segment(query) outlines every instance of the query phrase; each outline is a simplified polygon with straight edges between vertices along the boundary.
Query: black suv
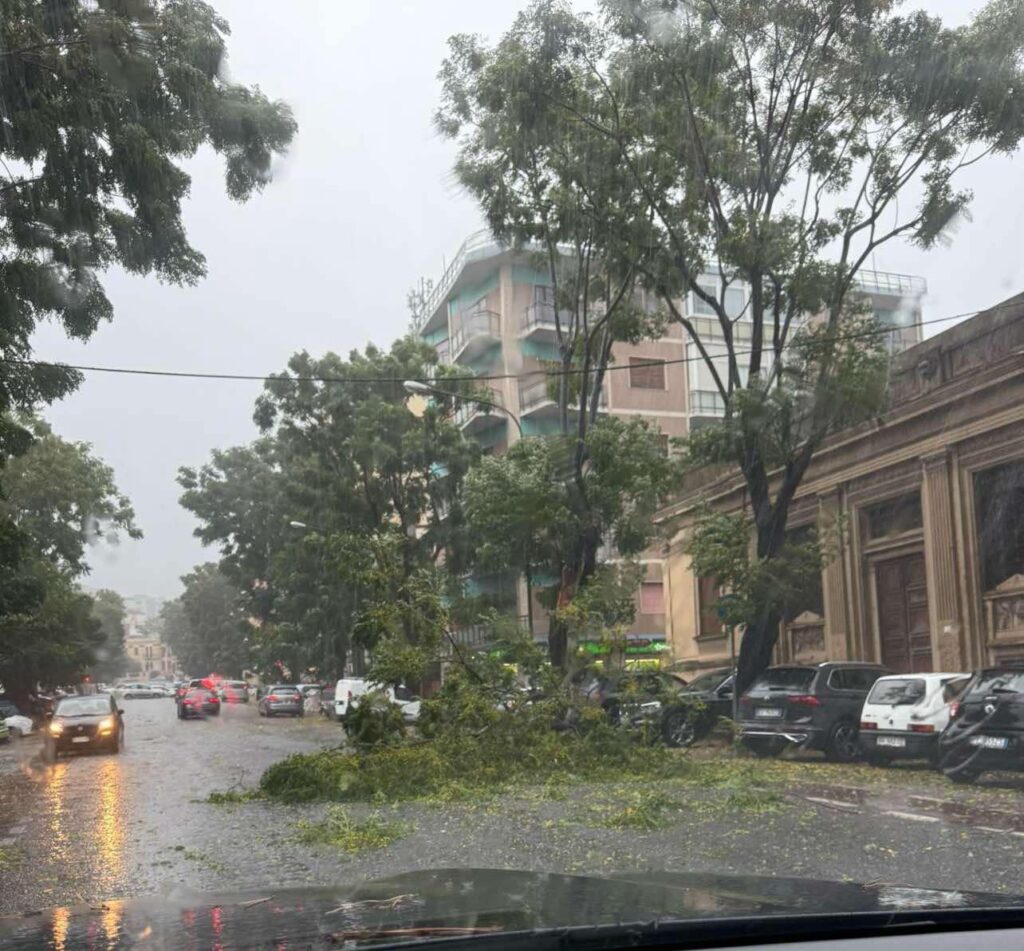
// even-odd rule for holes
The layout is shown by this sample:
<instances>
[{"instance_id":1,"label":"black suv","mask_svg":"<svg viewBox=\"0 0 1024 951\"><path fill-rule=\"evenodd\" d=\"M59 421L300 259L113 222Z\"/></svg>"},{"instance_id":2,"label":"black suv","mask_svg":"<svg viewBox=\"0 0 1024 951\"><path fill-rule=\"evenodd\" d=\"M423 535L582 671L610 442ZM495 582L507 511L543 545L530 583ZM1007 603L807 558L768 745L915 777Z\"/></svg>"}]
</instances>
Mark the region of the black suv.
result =
<instances>
[{"instance_id":1,"label":"black suv","mask_svg":"<svg viewBox=\"0 0 1024 951\"><path fill-rule=\"evenodd\" d=\"M859 662L826 662L813 666L788 665L767 668L740 700L739 713L741 736L744 746L759 756L776 756L788 745L823 751L829 759L846 763L861 756L858 738L860 713L867 695L877 678L893 672L879 665Z\"/></svg>"},{"instance_id":2,"label":"black suv","mask_svg":"<svg viewBox=\"0 0 1024 951\"><path fill-rule=\"evenodd\" d=\"M1024 771L1024 659L1005 662L975 673L960 696L951 706L951 719L939 742L939 767L952 782L965 783L975 781L981 773L990 770Z\"/></svg>"},{"instance_id":3,"label":"black suv","mask_svg":"<svg viewBox=\"0 0 1024 951\"><path fill-rule=\"evenodd\" d=\"M663 737L667 745L677 747L687 747L708 735L721 717L732 718L733 674L732 668L721 668L702 673L680 691L678 697L680 704L666 710L663 720Z\"/></svg>"}]
</instances>

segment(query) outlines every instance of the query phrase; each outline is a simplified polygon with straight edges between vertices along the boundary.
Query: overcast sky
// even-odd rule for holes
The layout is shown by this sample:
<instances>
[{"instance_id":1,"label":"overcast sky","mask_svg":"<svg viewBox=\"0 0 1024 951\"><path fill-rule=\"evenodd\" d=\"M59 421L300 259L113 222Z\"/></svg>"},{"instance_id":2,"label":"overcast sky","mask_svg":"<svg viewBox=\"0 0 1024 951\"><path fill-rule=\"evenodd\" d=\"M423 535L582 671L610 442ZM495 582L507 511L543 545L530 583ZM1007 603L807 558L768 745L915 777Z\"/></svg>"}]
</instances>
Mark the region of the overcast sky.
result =
<instances>
[{"instance_id":1,"label":"overcast sky","mask_svg":"<svg viewBox=\"0 0 1024 951\"><path fill-rule=\"evenodd\" d=\"M259 84L268 95L290 102L300 130L271 187L245 205L235 205L224 196L221 165L209 154L190 164L194 184L185 217L191 240L207 257L209 276L197 288L182 289L115 273L106 278L116 317L85 345L69 342L54 327L42 328L36 340L38 358L97 365L258 374L279 371L295 350L347 352L374 342L384 347L407 330L406 292L422 276L437 276L464 236L482 225L473 202L455 187L450 170L454 150L435 135L430 122L438 97L437 73L449 34L474 31L495 38L523 4L473 0L422 0L373 4L346 0L212 0L231 25L229 69L234 80ZM170 598L180 591L179 577L198 562L217 558L191 535L196 523L177 503L176 468L204 463L211 449L250 441L256 434L251 418L257 383L160 379L89 374L80 390L46 414L65 438L88 441L114 469L120 487L133 500L145 539L93 550L88 585ZM986 307L1024 288L1024 264L1018 234L1024 208L1020 158L979 164L962 180L975 191L971 222L962 222L950 247L924 254L906 246L890 247L874 261L875 268L923 275L929 283L924 318L943 317ZM963 0L933 0L923 5L951 20L968 16Z\"/></svg>"}]
</instances>

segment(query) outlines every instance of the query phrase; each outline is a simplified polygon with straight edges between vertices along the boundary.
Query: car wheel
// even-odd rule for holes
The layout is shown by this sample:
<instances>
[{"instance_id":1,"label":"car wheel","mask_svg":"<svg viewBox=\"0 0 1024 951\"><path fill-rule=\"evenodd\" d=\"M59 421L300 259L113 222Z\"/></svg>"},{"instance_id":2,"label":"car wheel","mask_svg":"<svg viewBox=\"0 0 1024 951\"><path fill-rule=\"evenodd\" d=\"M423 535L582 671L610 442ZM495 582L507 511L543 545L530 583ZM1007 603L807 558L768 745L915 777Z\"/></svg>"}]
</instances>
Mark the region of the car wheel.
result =
<instances>
[{"instance_id":1,"label":"car wheel","mask_svg":"<svg viewBox=\"0 0 1024 951\"><path fill-rule=\"evenodd\" d=\"M697 728L693 718L684 710L672 710L666 715L663 726L663 738L669 747L686 748L694 744L697 738Z\"/></svg>"},{"instance_id":2,"label":"car wheel","mask_svg":"<svg viewBox=\"0 0 1024 951\"><path fill-rule=\"evenodd\" d=\"M868 755L867 761L872 767L883 768L890 766L892 761L891 757L886 755L875 752Z\"/></svg>"},{"instance_id":3,"label":"car wheel","mask_svg":"<svg viewBox=\"0 0 1024 951\"><path fill-rule=\"evenodd\" d=\"M783 750L785 745L785 741L773 738L755 737L742 739L743 746L755 756L759 758L769 758L778 756Z\"/></svg>"},{"instance_id":4,"label":"car wheel","mask_svg":"<svg viewBox=\"0 0 1024 951\"><path fill-rule=\"evenodd\" d=\"M846 720L840 720L832 728L829 733L825 749L826 758L831 761L847 763L852 762L860 758L861 752L858 742L858 729L852 721Z\"/></svg>"}]
</instances>

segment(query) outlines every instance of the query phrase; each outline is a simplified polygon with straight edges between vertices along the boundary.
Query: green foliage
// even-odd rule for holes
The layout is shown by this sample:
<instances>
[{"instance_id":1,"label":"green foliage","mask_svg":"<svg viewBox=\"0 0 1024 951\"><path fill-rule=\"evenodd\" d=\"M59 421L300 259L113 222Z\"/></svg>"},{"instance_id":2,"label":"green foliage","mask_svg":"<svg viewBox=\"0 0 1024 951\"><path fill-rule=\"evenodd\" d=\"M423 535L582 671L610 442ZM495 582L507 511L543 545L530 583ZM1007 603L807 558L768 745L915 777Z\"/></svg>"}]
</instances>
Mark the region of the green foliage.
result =
<instances>
[{"instance_id":1,"label":"green foliage","mask_svg":"<svg viewBox=\"0 0 1024 951\"><path fill-rule=\"evenodd\" d=\"M162 637L187 672L200 674L217 673L230 677L239 677L248 666L248 640L251 628L243 610L237 589L215 564L206 563L181 578L185 590L178 598L163 605L161 609Z\"/></svg>"},{"instance_id":2,"label":"green foliage","mask_svg":"<svg viewBox=\"0 0 1024 951\"><path fill-rule=\"evenodd\" d=\"M4 133L0 150L0 312L6 357L30 359L32 334L40 320L56 319L71 337L86 340L113 312L98 275L111 266L177 283L194 283L206 272L203 256L188 244L182 219L182 204L192 182L180 164L208 145L225 158L227 193L241 201L269 181L272 159L288 146L296 127L288 107L251 88L227 82L223 69L227 24L202 0L116 3L58 3L12 0L0 6L0 86L4 91ZM79 384L80 373L57 365L5 364L0 369L0 415L60 399ZM6 416L0 426L0 458L24 448L24 428Z\"/></svg>"},{"instance_id":3,"label":"green foliage","mask_svg":"<svg viewBox=\"0 0 1024 951\"><path fill-rule=\"evenodd\" d=\"M259 790L241 790L233 789L225 791L214 791L210 793L205 801L210 804L222 805L227 804L243 804L263 798Z\"/></svg>"},{"instance_id":4,"label":"green foliage","mask_svg":"<svg viewBox=\"0 0 1024 951\"><path fill-rule=\"evenodd\" d=\"M124 651L124 622L126 613L123 599L118 593L104 588L93 595L92 617L98 622L104 643L97 650L97 658L91 672L94 680L101 682L114 680L125 673L129 665L129 660Z\"/></svg>"},{"instance_id":5,"label":"green foliage","mask_svg":"<svg viewBox=\"0 0 1024 951\"><path fill-rule=\"evenodd\" d=\"M343 807L331 805L322 821L300 820L296 825L297 840L304 844L327 845L336 847L347 853L354 854L373 849L384 848L412 832L409 823L384 820L377 812L362 820L357 820L351 817Z\"/></svg>"},{"instance_id":6,"label":"green foliage","mask_svg":"<svg viewBox=\"0 0 1024 951\"><path fill-rule=\"evenodd\" d=\"M353 701L344 718L343 726L349 741L358 749L380 748L399 744L405 736L405 726L400 706L390 701L384 691L371 691Z\"/></svg>"},{"instance_id":7,"label":"green foliage","mask_svg":"<svg viewBox=\"0 0 1024 951\"><path fill-rule=\"evenodd\" d=\"M678 812L681 806L680 802L657 789L639 793L632 802L605 818L602 824L610 828L633 829L640 831L652 831L669 825L672 819L666 814L673 811Z\"/></svg>"}]
</instances>

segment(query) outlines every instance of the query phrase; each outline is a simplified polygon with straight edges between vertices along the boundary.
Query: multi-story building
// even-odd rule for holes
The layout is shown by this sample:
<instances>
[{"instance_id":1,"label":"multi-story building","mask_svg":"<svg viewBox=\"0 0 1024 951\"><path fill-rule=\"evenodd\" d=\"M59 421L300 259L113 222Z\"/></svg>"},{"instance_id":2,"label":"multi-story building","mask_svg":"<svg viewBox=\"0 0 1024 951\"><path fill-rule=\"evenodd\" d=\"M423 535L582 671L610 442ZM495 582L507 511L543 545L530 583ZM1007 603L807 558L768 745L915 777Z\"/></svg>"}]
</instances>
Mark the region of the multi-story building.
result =
<instances>
[{"instance_id":1,"label":"multi-story building","mask_svg":"<svg viewBox=\"0 0 1024 951\"><path fill-rule=\"evenodd\" d=\"M137 665L143 678L157 678L172 679L178 674L178 664L171 650L156 636L145 634L134 634L125 638L125 654Z\"/></svg>"},{"instance_id":2,"label":"multi-story building","mask_svg":"<svg viewBox=\"0 0 1024 951\"><path fill-rule=\"evenodd\" d=\"M482 376L505 377L488 382L495 401L520 423L524 437L558 431L558 407L551 398L542 371L558 357L555 324L555 306L549 275L533 267L530 254L508 248L484 231L468 237L438 281L431 286L413 320L413 331L437 350L440 361ZM617 343L611 352L616 370L607 374L601 398L604 412L621 417L643 417L656 426L666 441L687 435L691 429L723 413L722 403L696 350L680 323L670 322L661 337L634 344ZM859 280L879 318L893 327L892 348L898 351L920 339L920 301L925 289L922 279L865 271ZM665 606L665 559L658 548L644 557L645 576L637 595L637 615L629 638L655 653L671 638ZM467 406L456 416L466 433L474 436L486 451L501 452L519 437L519 430L505 414ZM747 289L734 283L722 295L719 277L711 272L702 279L723 301L727 311L738 316L738 339L743 340ZM717 323L706 304L692 294L681 305L689 319L695 321L713 354ZM482 591L504 587L522 617L526 615L525 586L507 579L476 579ZM547 633L543 609L535 605L535 635Z\"/></svg>"}]
</instances>

